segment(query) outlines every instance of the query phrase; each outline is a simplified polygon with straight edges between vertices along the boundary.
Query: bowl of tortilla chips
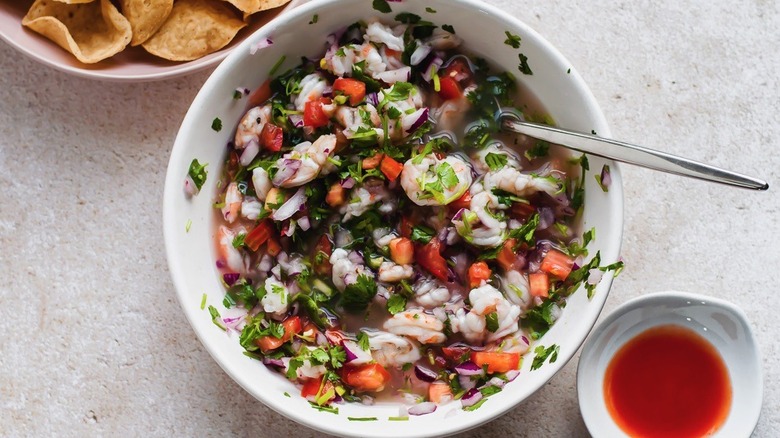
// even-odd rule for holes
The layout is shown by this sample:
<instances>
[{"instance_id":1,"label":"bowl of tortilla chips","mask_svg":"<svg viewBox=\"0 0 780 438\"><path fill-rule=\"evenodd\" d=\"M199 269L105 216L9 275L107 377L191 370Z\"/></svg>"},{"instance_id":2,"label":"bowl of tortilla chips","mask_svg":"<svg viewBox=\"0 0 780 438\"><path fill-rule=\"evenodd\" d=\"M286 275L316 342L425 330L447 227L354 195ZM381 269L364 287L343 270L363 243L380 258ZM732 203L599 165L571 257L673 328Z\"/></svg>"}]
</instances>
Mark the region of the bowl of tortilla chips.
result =
<instances>
[{"instance_id":1,"label":"bowl of tortilla chips","mask_svg":"<svg viewBox=\"0 0 780 438\"><path fill-rule=\"evenodd\" d=\"M38 61L64 72L93 79L128 82L160 80L184 75L215 66L240 42L278 15L307 0L49 0L10 1L0 0L0 38L22 53Z\"/></svg>"}]
</instances>

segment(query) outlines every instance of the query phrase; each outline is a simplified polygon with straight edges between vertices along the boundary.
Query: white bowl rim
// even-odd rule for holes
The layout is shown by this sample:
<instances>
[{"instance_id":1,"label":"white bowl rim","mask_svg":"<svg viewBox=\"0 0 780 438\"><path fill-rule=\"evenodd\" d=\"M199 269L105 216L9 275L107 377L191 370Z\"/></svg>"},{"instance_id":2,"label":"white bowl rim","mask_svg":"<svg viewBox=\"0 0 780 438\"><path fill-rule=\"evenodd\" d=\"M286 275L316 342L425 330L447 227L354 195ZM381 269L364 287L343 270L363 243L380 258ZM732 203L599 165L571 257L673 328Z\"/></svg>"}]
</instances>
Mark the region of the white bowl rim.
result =
<instances>
[{"instance_id":1,"label":"white bowl rim","mask_svg":"<svg viewBox=\"0 0 780 438\"><path fill-rule=\"evenodd\" d=\"M184 146L179 147L180 139L178 134L168 166L163 197L163 223L167 260L179 302L189 322L204 347L225 372L247 392L275 411L307 427L324 432L345 436L364 436L354 432L335 428L328 424L315 422L307 416L271 403L263 394L252 390L253 385L246 376L237 373L229 361L220 357L209 343L203 341L205 327L194 322L199 312L184 305L184 273L177 269L173 238L173 231L177 225L172 222L173 213L168 208L172 197L181 195L181 176L170 171L178 161L183 160ZM182 123L182 128L192 124L195 116L192 109L205 106L205 97L219 84L217 79L223 71L232 69L257 41L270 36L269 32L289 20L294 20L303 16L310 16L322 6L340 2L340 0L312 0L280 16L276 17L237 46L208 78L195 98ZM494 6L478 0L457 0L462 4L486 11L497 20L501 20L533 37L539 45L544 47L547 56L560 65L572 65L559 50L532 28L519 19ZM624 200L620 166L616 162L608 161L611 170L612 184L609 191L613 198L614 208L610 216L618 228L614 241L610 241L609 247L618 256L622 245ZM504 404L490 411L483 409L469 413L469 417L458 417L457 427L448 427L445 423L438 434L452 434L466 431L498 417L515 407L519 402ZM575 68L571 67L569 77L585 99L596 129L604 137L611 136L608 124L592 92ZM560 351L555 366L548 365L535 371L541 376L530 393L534 393L545 384L573 358L596 323L597 317L592 322L576 347ZM612 275L605 275L599 286L606 292L596 296L589 302L589 306L598 307L598 315L603 310L613 279ZM429 431L421 430L409 436L431 436Z\"/></svg>"},{"instance_id":2,"label":"white bowl rim","mask_svg":"<svg viewBox=\"0 0 780 438\"><path fill-rule=\"evenodd\" d=\"M721 308L733 315L749 329L747 333L755 354L755 358L759 364L757 368L759 385L756 389L758 398L763 400L763 372L760 366L762 360L759 347L746 314L742 309L735 304L727 300L696 293L672 290L649 293L629 300L619 306L591 331L590 335L582 347L581 357L587 353L600 339L603 334L617 321L630 311L654 306L661 303L668 303L672 300L679 301L689 301L704 302L707 306ZM578 402L580 406L590 401L595 395L585 395L580 392L581 385L580 378L584 373L583 369L589 365L587 361L580 360L577 369L577 382ZM597 429L596 419L588 416L580 409L583 420L592 436L596 436ZM743 423L747 425L752 424L751 431L755 428L760 416L761 411L759 403L759 409L752 413L749 418L743 418Z\"/></svg>"}]
</instances>

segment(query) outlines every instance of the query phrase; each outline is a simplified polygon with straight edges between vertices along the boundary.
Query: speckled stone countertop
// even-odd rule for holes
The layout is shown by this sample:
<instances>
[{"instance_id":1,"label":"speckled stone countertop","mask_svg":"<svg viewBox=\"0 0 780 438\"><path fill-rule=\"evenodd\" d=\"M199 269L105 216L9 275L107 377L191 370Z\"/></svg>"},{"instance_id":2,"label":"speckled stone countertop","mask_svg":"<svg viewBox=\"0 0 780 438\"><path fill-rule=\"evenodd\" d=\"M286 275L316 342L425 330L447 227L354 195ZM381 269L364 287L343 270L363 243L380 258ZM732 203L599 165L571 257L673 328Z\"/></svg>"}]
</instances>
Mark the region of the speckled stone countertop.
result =
<instances>
[{"instance_id":1,"label":"speckled stone countertop","mask_svg":"<svg viewBox=\"0 0 780 438\"><path fill-rule=\"evenodd\" d=\"M156 83L130 84L100 83L70 76L37 64L0 42L0 378L0 436L321 436L279 415L248 395L221 370L199 343L180 310L166 265L161 224L163 181L169 153L182 118L208 72ZM773 185L768 193L748 192L625 166L625 220L623 252L627 267L615 283L601 319L628 299L656 291L675 289L702 293L736 302L749 316L763 356L764 402L755 437L777 436L780 426L780 307L777 274L780 263L779 235L780 103L780 3L771 0L618 2L608 0L531 2L492 0L504 10L528 23L561 50L589 83L610 124L613 136L765 178ZM503 417L463 436L587 436L587 431L576 404L576 358L535 395Z\"/></svg>"}]
</instances>

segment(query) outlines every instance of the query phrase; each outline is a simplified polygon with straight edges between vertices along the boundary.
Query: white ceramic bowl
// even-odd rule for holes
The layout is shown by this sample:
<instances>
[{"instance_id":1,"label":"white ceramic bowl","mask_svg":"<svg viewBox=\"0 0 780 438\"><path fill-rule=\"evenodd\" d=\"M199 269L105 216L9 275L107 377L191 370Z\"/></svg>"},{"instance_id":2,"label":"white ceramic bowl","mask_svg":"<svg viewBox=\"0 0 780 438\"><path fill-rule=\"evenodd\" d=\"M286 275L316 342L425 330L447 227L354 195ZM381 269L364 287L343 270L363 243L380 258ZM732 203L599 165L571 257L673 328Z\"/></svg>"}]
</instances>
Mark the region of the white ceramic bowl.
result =
<instances>
[{"instance_id":1,"label":"white ceramic bowl","mask_svg":"<svg viewBox=\"0 0 780 438\"><path fill-rule=\"evenodd\" d=\"M220 309L223 292L214 264L213 239L215 224L212 203L216 190L216 181L232 129L243 115L244 103L231 99L235 87L255 88L265 81L267 73L282 55L286 55L285 68L290 67L302 56L322 56L326 35L338 28L379 14L368 0L327 0L308 3L271 22L234 51L214 72L195 99L182 124L170 158L164 196L164 232L169 266L182 308L203 344L225 371L250 393L275 410L307 426L334 434L358 436L402 436L411 437L449 434L475 427L507 411L541 387L575 354L594 324L608 295L613 276L605 275L592 300L581 290L572 296L561 318L539 342L544 345L558 344L560 349L557 361L530 372L531 359L525 360L519 377L474 412L462 412L459 401L439 408L436 412L401 422L387 422L388 416L398 416L399 406L344 404L337 415L314 410L298 394L293 384L243 354L235 336L231 338L212 324L209 314L200 307L202 294L208 293L208 303ZM610 134L603 115L589 90L572 65L547 42L529 27L498 9L473 0L411 0L390 3L394 13L383 16L388 20L401 11L411 12L441 24L451 24L469 49L493 61L501 68L513 72L541 101L560 126L587 132L595 130L604 136ZM597 238L591 245L592 254L599 250L604 264L618 260L622 229L622 188L619 170L614 163L592 157L590 163L592 172L599 172L605 162L612 166L613 183L608 193L601 191L592 175L587 176L584 228L597 227ZM192 158L209 163L209 178L199 195L189 200L181 188ZM522 50L535 73L525 77L517 71L518 51L504 44L506 30L522 36ZM275 41L272 46L250 56L250 44L268 37ZM212 119L220 117L225 128L218 132L211 130ZM348 421L348 417L377 417L380 421L366 422ZM319 23L308 24L314 14L318 14ZM426 12L426 7L436 9L436 15ZM192 224L189 233L184 229L189 220Z\"/></svg>"},{"instance_id":2,"label":"white ceramic bowl","mask_svg":"<svg viewBox=\"0 0 780 438\"><path fill-rule=\"evenodd\" d=\"M227 56L229 52L250 35L278 15L293 8L307 0L293 0L285 6L259 13L251 18L246 28L242 29L225 48L196 60L185 62L176 62L164 60L148 53L141 47L129 47L110 58L94 64L85 64L80 62L71 54L48 39L22 26L21 22L31 5L33 0L0 2L0 38L16 49L19 53L29 57L43 64L68 74L91 79L118 82L139 82L163 80L183 76L214 67Z\"/></svg>"},{"instance_id":3,"label":"white ceramic bowl","mask_svg":"<svg viewBox=\"0 0 780 438\"><path fill-rule=\"evenodd\" d=\"M673 324L691 329L706 339L717 349L727 366L732 388L731 409L725 422L712 437L749 437L758 421L762 402L762 380L761 363L757 345L744 312L732 303L702 295L680 292L661 292L647 295L627 302L618 308L595 329L583 348L578 364L577 386L580 410L590 433L595 437L623 437L627 436L613 421L607 409L603 394L604 375L611 358L628 341L640 333L657 326Z\"/></svg>"}]
</instances>

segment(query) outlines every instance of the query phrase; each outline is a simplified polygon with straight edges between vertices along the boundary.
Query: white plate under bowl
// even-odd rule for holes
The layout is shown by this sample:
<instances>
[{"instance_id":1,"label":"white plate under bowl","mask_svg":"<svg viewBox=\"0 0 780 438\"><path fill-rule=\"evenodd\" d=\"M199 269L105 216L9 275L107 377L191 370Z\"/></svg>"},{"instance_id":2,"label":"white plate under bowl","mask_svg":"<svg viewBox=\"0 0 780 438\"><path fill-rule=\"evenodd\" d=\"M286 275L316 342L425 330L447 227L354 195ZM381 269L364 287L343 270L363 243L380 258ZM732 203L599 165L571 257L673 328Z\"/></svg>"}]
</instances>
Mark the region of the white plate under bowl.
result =
<instances>
[{"instance_id":1,"label":"white plate under bowl","mask_svg":"<svg viewBox=\"0 0 780 438\"><path fill-rule=\"evenodd\" d=\"M303 3L308 0L293 0L281 7L255 14L250 18L247 26L239 32L233 40L221 50L192 61L182 62L169 61L150 54L141 47L127 47L121 52L109 58L94 64L85 64L80 62L70 53L60 47L56 43L33 31L22 26L21 22L32 4L32 0L26 1L0 1L0 38L19 52L43 64L68 74L91 79L115 82L144 82L168 79L183 76L214 67L220 62L237 46L246 38L277 16Z\"/></svg>"},{"instance_id":2,"label":"white plate under bowl","mask_svg":"<svg viewBox=\"0 0 780 438\"><path fill-rule=\"evenodd\" d=\"M577 379L577 388L581 413L591 435L597 438L627 436L617 425L608 412L603 393L604 378L607 366L617 351L630 340L642 332L654 327L673 324L691 329L711 343L717 350L726 364L732 388L731 409L725 422L712 437L749 437L757 423L761 409L763 388L760 356L756 342L744 312L732 303L707 296L683 292L668 291L650 294L625 303L608 316L593 332L584 345L579 361Z\"/></svg>"}]
</instances>

